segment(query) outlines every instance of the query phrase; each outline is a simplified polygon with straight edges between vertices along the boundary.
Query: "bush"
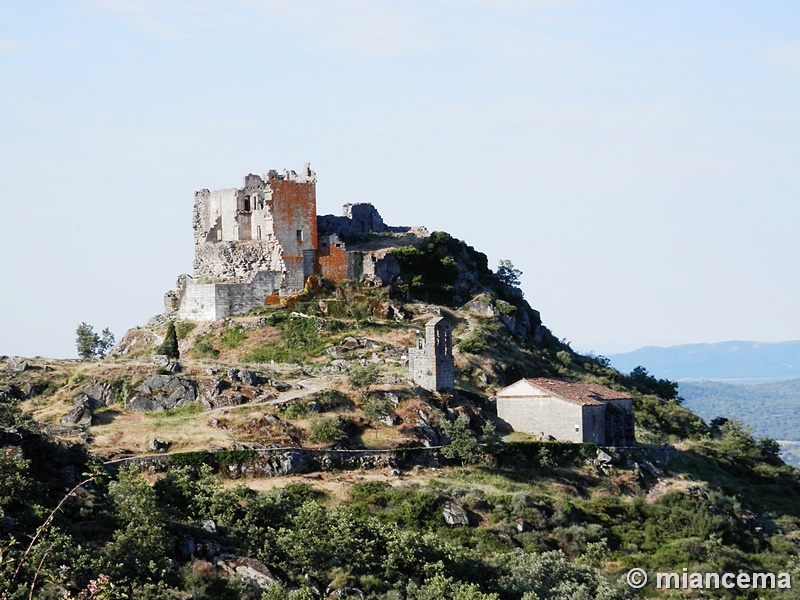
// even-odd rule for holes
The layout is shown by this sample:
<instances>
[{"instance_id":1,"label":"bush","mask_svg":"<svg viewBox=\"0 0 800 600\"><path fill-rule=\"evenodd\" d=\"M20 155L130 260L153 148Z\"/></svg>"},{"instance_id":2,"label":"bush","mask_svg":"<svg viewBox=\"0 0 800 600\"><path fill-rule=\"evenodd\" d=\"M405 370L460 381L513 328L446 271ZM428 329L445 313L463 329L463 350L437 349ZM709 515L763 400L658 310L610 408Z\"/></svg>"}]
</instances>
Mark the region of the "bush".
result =
<instances>
[{"instance_id":1,"label":"bush","mask_svg":"<svg viewBox=\"0 0 800 600\"><path fill-rule=\"evenodd\" d=\"M354 367L351 371L348 377L348 384L351 388L359 390L363 389L367 389L378 382L380 379L380 372L377 365L372 364L362 367Z\"/></svg>"},{"instance_id":2,"label":"bush","mask_svg":"<svg viewBox=\"0 0 800 600\"><path fill-rule=\"evenodd\" d=\"M181 321L175 324L176 332L178 340L184 340L188 336L190 332L196 328L197 324L191 321Z\"/></svg>"},{"instance_id":3,"label":"bush","mask_svg":"<svg viewBox=\"0 0 800 600\"><path fill-rule=\"evenodd\" d=\"M221 342L223 346L230 349L237 349L241 343L247 339L247 335L243 327L238 324L229 324L221 335Z\"/></svg>"},{"instance_id":4,"label":"bush","mask_svg":"<svg viewBox=\"0 0 800 600\"><path fill-rule=\"evenodd\" d=\"M469 427L469 418L462 414L453 423L445 422L442 427L443 431L450 439L450 443L442 448L442 454L445 458L461 460L462 465L477 462L482 458L483 454L477 439L475 435Z\"/></svg>"},{"instance_id":5,"label":"bush","mask_svg":"<svg viewBox=\"0 0 800 600\"><path fill-rule=\"evenodd\" d=\"M460 351L473 354L479 354L489 349L489 346L486 341L484 336L477 332L472 332L460 341L458 345Z\"/></svg>"},{"instance_id":6,"label":"bush","mask_svg":"<svg viewBox=\"0 0 800 600\"><path fill-rule=\"evenodd\" d=\"M197 358L216 358L220 355L219 350L215 348L213 340L214 334L211 331L196 338L192 350L192 354Z\"/></svg>"},{"instance_id":7,"label":"bush","mask_svg":"<svg viewBox=\"0 0 800 600\"><path fill-rule=\"evenodd\" d=\"M338 418L317 417L312 420L310 426L311 434L308 439L313 442L334 443L340 442L346 437L342 420Z\"/></svg>"},{"instance_id":8,"label":"bush","mask_svg":"<svg viewBox=\"0 0 800 600\"><path fill-rule=\"evenodd\" d=\"M363 407L364 416L371 422L380 421L394 413L394 406L390 401L384 398L375 398L366 403Z\"/></svg>"}]
</instances>

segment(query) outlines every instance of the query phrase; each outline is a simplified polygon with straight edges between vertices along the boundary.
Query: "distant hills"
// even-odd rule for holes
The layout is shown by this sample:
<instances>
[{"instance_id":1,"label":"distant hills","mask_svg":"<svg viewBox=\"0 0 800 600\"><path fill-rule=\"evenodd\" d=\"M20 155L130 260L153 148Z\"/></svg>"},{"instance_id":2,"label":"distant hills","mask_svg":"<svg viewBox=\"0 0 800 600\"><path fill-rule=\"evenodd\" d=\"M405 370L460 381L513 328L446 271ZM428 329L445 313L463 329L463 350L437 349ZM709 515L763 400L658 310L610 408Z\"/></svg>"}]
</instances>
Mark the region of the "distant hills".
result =
<instances>
[{"instance_id":1,"label":"distant hills","mask_svg":"<svg viewBox=\"0 0 800 600\"><path fill-rule=\"evenodd\" d=\"M670 347L645 347L629 352L607 356L615 368L625 373L640 365L645 367L654 376L681 382L693 380L720 380L732 383L756 383L800 378L800 341L770 343L747 341L730 341L710 344L689 344Z\"/></svg>"},{"instance_id":2,"label":"distant hills","mask_svg":"<svg viewBox=\"0 0 800 600\"><path fill-rule=\"evenodd\" d=\"M784 460L800 467L800 341L773 343L745 341L730 341L710 344L689 344L670 347L645 347L630 352L607 356L613 367L627 374L637 366L643 366L653 376L679 382L679 394L684 400L684 405L707 421L720 416L741 421L750 426L756 435L781 441Z\"/></svg>"},{"instance_id":3,"label":"distant hills","mask_svg":"<svg viewBox=\"0 0 800 600\"><path fill-rule=\"evenodd\" d=\"M707 421L719 416L736 419L748 424L759 437L768 437L779 440L800 441L800 379L754 385L739 385L721 382L708 381L698 382L680 382L679 393L684 399L684 405Z\"/></svg>"}]
</instances>

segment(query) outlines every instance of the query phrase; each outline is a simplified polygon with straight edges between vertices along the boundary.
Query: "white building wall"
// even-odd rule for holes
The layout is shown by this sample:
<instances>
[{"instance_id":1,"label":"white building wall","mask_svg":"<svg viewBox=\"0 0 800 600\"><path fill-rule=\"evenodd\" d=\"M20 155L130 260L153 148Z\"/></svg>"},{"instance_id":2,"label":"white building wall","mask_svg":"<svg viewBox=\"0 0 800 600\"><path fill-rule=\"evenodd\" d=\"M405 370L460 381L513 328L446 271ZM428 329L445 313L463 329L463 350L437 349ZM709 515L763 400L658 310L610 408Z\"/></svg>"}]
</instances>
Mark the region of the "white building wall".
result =
<instances>
[{"instance_id":1,"label":"white building wall","mask_svg":"<svg viewBox=\"0 0 800 600\"><path fill-rule=\"evenodd\" d=\"M517 431L521 431L545 438L551 436L558 440L576 442L583 442L584 428L583 411L581 406L551 396L505 397L497 395L497 413L499 418L507 422Z\"/></svg>"}]
</instances>

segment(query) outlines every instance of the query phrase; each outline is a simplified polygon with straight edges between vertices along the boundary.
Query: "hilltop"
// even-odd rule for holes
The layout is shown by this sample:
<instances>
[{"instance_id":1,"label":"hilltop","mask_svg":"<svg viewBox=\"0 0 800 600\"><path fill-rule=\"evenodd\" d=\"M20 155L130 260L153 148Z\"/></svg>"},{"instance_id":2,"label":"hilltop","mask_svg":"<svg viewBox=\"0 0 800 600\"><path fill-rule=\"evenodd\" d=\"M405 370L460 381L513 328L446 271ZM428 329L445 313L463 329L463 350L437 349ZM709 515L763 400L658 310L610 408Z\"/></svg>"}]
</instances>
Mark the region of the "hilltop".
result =
<instances>
[{"instance_id":1,"label":"hilltop","mask_svg":"<svg viewBox=\"0 0 800 600\"><path fill-rule=\"evenodd\" d=\"M550 332L518 288L519 273L507 261L492 271L484 254L443 232L421 235L387 231L350 238L348 250L389 253L400 271L391 281L306 279L305 289L244 313L207 321L182 320L169 312L126 334L108 357L96 362L8 359L0 387L0 510L0 571L8 582L9 597L75 597L206 598L448 598L487 600L633 597L620 576L634 565L650 570L773 571L800 574L800 475L780 461L773 441L755 437L734 421L712 427L680 404L674 385L643 372L623 376L602 357L581 356ZM523 377L597 383L632 396L638 446L618 449L544 440L509 430L495 418L494 393ZM433 317L442 317L453 329L454 387L446 393L423 389L410 376L407 359ZM179 359L162 355L172 325L178 340ZM30 538L63 499L62 505L25 554ZM789 597L767 590L758 597Z\"/></svg>"}]
</instances>

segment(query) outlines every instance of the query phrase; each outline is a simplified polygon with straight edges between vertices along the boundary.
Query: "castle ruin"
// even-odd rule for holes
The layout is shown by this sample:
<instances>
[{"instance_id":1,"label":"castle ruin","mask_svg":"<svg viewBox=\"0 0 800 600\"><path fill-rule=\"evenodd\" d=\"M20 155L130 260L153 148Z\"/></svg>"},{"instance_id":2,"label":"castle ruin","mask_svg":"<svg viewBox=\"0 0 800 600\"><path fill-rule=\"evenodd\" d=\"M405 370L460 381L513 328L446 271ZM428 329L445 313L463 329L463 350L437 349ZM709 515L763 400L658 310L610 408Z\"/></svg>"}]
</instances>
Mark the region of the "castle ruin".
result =
<instances>
[{"instance_id":1,"label":"castle ruin","mask_svg":"<svg viewBox=\"0 0 800 600\"><path fill-rule=\"evenodd\" d=\"M409 229L387 227L373 205L367 203L345 204L342 216L318 216L316 209L316 175L307 163L300 174L287 169L281 174L272 169L263 177L251 174L245 177L243 187L211 191L204 189L195 193L193 219L195 253L192 277L184 274L179 278L176 291L168 293L166 298L167 312L185 320L208 321L246 312L280 298L301 293L308 277L313 275L335 281L369 279L377 283L386 283L399 274L397 262L388 251L359 251L348 248L344 240L351 236Z\"/></svg>"}]
</instances>

